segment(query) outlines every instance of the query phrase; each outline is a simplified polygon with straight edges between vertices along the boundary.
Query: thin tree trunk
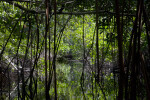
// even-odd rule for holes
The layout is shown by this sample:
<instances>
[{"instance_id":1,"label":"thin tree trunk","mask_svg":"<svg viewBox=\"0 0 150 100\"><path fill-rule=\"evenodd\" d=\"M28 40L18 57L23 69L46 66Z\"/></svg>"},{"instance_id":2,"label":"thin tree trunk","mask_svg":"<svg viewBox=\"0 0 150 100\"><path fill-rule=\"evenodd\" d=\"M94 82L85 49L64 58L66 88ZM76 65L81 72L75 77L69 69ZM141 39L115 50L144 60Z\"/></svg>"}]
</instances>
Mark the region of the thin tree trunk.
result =
<instances>
[{"instance_id":1,"label":"thin tree trunk","mask_svg":"<svg viewBox=\"0 0 150 100\"><path fill-rule=\"evenodd\" d=\"M123 56L122 41L123 39L122 38L123 34L121 30L120 20L120 16L119 12L120 14L119 7L119 1L117 0L115 0L116 6L116 17L117 29L118 39L118 43L119 57L118 61L119 65L120 72L119 77L119 87L118 96L118 100L123 100L123 93L124 87L123 86L124 72L123 60Z\"/></svg>"},{"instance_id":2,"label":"thin tree trunk","mask_svg":"<svg viewBox=\"0 0 150 100\"><path fill-rule=\"evenodd\" d=\"M53 64L54 72L54 86L55 96L55 100L57 100L57 85L56 72L56 62L55 64L56 60L56 45L57 47L56 42L56 20L57 22L56 15L56 9L57 7L56 0L55 0L54 7L54 11L55 19L53 20L55 20L54 33L54 66Z\"/></svg>"},{"instance_id":3,"label":"thin tree trunk","mask_svg":"<svg viewBox=\"0 0 150 100\"><path fill-rule=\"evenodd\" d=\"M97 64L97 72L98 70L97 74L98 73L96 78L98 79L96 80L99 84L99 76L100 72L99 61L99 40L98 42L99 38L98 29L99 28L98 21L98 0L96 0L95 4L96 2L95 6L96 4L96 51L97 55L96 53L97 57L97 60L96 58Z\"/></svg>"},{"instance_id":4,"label":"thin tree trunk","mask_svg":"<svg viewBox=\"0 0 150 100\"><path fill-rule=\"evenodd\" d=\"M17 70L18 68L17 73L17 78L18 76L17 84L18 98L18 100L19 100L21 96L20 95L20 88L19 90L20 86L19 84L20 80L19 67L19 62L18 55L19 49L22 39L22 34L24 30L24 26L23 24L23 28L21 32L19 42L17 48L16 54L17 60ZM20 28L21 26L21 19L20 21Z\"/></svg>"},{"instance_id":5,"label":"thin tree trunk","mask_svg":"<svg viewBox=\"0 0 150 100\"><path fill-rule=\"evenodd\" d=\"M35 15L36 22L37 30L36 34L37 38L36 36L37 40L36 38L36 44L35 42L36 46L36 51L35 55L36 55L35 59L39 58L38 57L38 54L37 56L39 49L39 30L38 19L38 15ZM37 96L37 79L36 80L35 92L36 98ZM38 60L37 62L36 60L35 65L37 68L37 74L36 79L37 77L38 79L38 69L37 64Z\"/></svg>"},{"instance_id":6,"label":"thin tree trunk","mask_svg":"<svg viewBox=\"0 0 150 100\"><path fill-rule=\"evenodd\" d=\"M84 44L85 40L84 42L85 35L84 30L84 14L83 17L83 36L82 34L83 42L83 67L81 77L81 87L84 99L85 100L86 100L85 94L84 91L84 75L85 61L85 42Z\"/></svg>"},{"instance_id":7,"label":"thin tree trunk","mask_svg":"<svg viewBox=\"0 0 150 100\"><path fill-rule=\"evenodd\" d=\"M139 57L140 47L140 40L141 24L141 17L142 11L141 9L143 4L142 2L144 1L140 0L139 0L137 4L137 13L135 23L135 28L132 30L134 30L133 33L134 36L133 41L133 48L132 61L131 76L131 84L130 99L132 100L136 100L136 95L137 93L136 94L137 84L137 76L138 70L137 70L140 65L140 57L139 59L140 55ZM137 29L138 27L138 31L137 33ZM137 47L138 45L138 49Z\"/></svg>"},{"instance_id":8,"label":"thin tree trunk","mask_svg":"<svg viewBox=\"0 0 150 100\"><path fill-rule=\"evenodd\" d=\"M46 100L49 100L49 93L48 89L47 85L48 87L47 82L48 84L47 79L47 37L49 25L49 4L48 0L45 0L46 9L46 13L45 20L46 18L45 23L46 26L44 27L46 27L45 32L45 90Z\"/></svg>"},{"instance_id":9,"label":"thin tree trunk","mask_svg":"<svg viewBox=\"0 0 150 100\"><path fill-rule=\"evenodd\" d=\"M26 86L24 73L24 69L26 66L25 67L27 57L29 50L28 49L30 45L29 41L30 39L30 31L28 31L27 40L26 50L24 58L22 67L21 71L22 85L22 100L25 100L26 94L26 89L25 88ZM29 21L29 23L30 23L30 22Z\"/></svg>"},{"instance_id":10,"label":"thin tree trunk","mask_svg":"<svg viewBox=\"0 0 150 100\"><path fill-rule=\"evenodd\" d=\"M47 86L49 92L50 89L51 80L52 76L52 72L51 61L51 42L50 44L51 40L51 30L49 29L49 37L48 35L49 41L49 72L48 85ZM51 0L49 0L49 5L50 3L49 7L50 6L49 8L51 8ZM52 15L51 14L51 9L49 9L49 15ZM49 23L49 27L50 27L50 22ZM50 95L49 98L50 100ZM50 19L48 20L50 21ZM50 16L50 17L51 17L52 16Z\"/></svg>"}]
</instances>

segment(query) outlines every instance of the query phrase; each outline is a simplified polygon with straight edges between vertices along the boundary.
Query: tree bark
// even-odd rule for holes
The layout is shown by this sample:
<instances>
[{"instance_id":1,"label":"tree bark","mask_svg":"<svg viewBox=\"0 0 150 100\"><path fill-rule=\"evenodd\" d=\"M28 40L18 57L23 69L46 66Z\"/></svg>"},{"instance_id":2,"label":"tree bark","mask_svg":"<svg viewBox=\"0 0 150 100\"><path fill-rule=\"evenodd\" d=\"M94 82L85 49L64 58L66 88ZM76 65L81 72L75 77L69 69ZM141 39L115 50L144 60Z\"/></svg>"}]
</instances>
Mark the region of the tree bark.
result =
<instances>
[{"instance_id":1,"label":"tree bark","mask_svg":"<svg viewBox=\"0 0 150 100\"><path fill-rule=\"evenodd\" d=\"M47 37L49 25L49 4L48 0L45 0L46 10L45 23L46 27L45 25L46 29L45 27L45 90L46 100L47 100L51 99L49 97L49 91L47 86L48 86L47 82L48 84L47 77Z\"/></svg>"},{"instance_id":2,"label":"tree bark","mask_svg":"<svg viewBox=\"0 0 150 100\"><path fill-rule=\"evenodd\" d=\"M123 34L121 30L120 19L119 3L119 1L118 0L115 0L116 6L116 19L117 27L118 41L118 47L119 55L118 59L119 57L118 62L120 72L119 77L119 87L118 96L118 100L123 100L123 92L124 88L123 84L124 74L124 69L123 60L123 56L122 41L123 39L122 38Z\"/></svg>"},{"instance_id":3,"label":"tree bark","mask_svg":"<svg viewBox=\"0 0 150 100\"><path fill-rule=\"evenodd\" d=\"M56 42L56 22L57 24L56 20L57 22L56 15L56 11L57 5L56 0L55 0L54 7L54 13L55 19L54 17L55 22L54 31L54 66L53 64L54 72L54 86L55 96L55 100L57 100L57 85L56 72L56 62L55 64L56 60L56 45L57 47Z\"/></svg>"}]
</instances>

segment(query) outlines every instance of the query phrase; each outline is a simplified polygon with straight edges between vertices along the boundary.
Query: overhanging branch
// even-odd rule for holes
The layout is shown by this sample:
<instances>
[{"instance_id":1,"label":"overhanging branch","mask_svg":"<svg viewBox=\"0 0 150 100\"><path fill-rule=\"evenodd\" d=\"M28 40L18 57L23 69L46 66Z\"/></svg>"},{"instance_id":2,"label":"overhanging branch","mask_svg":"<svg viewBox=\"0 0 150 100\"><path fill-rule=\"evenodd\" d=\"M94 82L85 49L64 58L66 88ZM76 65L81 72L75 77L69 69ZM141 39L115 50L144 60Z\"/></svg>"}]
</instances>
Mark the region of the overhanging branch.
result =
<instances>
[{"instance_id":1,"label":"overhanging branch","mask_svg":"<svg viewBox=\"0 0 150 100\"><path fill-rule=\"evenodd\" d=\"M79 15L92 14L96 14L96 11L87 11L85 12L67 12L57 13L60 14L73 15ZM117 13L113 12L103 10L99 10L98 13L101 14L99 13L112 14L113 15ZM135 14L124 14L124 16L135 16Z\"/></svg>"},{"instance_id":2,"label":"overhanging branch","mask_svg":"<svg viewBox=\"0 0 150 100\"><path fill-rule=\"evenodd\" d=\"M20 9L25 11L29 13L36 14L40 14L45 13L45 10L40 10L38 11L26 8L21 5L18 4L8 0L4 0L10 4L14 5L14 6L19 8ZM86 11L84 12L60 12L62 13L58 12L57 13L57 14L70 15L79 15L92 14L96 14L96 11ZM104 10L99 10L98 12L99 14L102 13L114 15L117 13L113 12ZM124 14L124 16L135 16L135 14ZM53 12L52 14L54 14Z\"/></svg>"},{"instance_id":3,"label":"overhanging branch","mask_svg":"<svg viewBox=\"0 0 150 100\"><path fill-rule=\"evenodd\" d=\"M27 2L38 3L39 2L39 3L43 1L38 1L25 0L0 0L3 1L10 2L14 1L19 2Z\"/></svg>"},{"instance_id":4,"label":"overhanging branch","mask_svg":"<svg viewBox=\"0 0 150 100\"><path fill-rule=\"evenodd\" d=\"M16 3L8 1L8 3L14 5L16 7L20 8L22 10L27 11L25 12L36 14L41 13L45 13L45 11L37 11L30 9L24 7Z\"/></svg>"}]
</instances>

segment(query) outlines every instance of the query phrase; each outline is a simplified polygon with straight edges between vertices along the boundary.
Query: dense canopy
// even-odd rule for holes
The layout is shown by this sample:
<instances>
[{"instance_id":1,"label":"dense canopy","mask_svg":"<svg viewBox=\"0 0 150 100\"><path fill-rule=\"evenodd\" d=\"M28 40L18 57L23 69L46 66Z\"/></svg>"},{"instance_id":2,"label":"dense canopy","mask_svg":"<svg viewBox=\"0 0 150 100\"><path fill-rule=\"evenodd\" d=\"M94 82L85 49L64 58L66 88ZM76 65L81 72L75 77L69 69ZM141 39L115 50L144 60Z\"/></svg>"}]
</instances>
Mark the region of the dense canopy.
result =
<instances>
[{"instance_id":1,"label":"dense canopy","mask_svg":"<svg viewBox=\"0 0 150 100\"><path fill-rule=\"evenodd\" d=\"M150 100L150 22L150 0L1 0L0 3L0 100L10 99L11 100L58 100L124 100Z\"/></svg>"}]
</instances>

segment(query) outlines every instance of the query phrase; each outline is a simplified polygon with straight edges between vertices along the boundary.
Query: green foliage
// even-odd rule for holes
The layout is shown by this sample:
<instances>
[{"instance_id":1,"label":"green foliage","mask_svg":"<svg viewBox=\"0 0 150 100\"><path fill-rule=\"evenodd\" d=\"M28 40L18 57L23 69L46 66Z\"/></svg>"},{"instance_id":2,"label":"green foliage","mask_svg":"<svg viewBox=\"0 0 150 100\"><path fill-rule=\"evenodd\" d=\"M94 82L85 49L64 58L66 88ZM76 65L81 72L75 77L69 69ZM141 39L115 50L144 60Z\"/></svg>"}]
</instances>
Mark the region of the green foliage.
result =
<instances>
[{"instance_id":1,"label":"green foliage","mask_svg":"<svg viewBox=\"0 0 150 100\"><path fill-rule=\"evenodd\" d=\"M5 51L3 56L9 56L11 59L17 52L21 60L25 57L26 49L29 51L26 58L34 58L31 60L35 61L36 52L40 53L39 52L39 48L43 47L41 50L41 55L39 58L38 63L35 69L39 75L37 78L38 89L37 90L37 99L41 100L45 99L45 87L44 83L45 73L44 44L46 38L47 42L48 40L47 47L53 55L54 49L54 28L55 24L54 20L54 16L51 17L50 22L48 35L49 36L45 38L45 14L35 14L24 11L13 5L5 2L0 2L0 53L8 39L9 40L6 46ZM56 28L57 37L56 38L57 48L59 44L57 59L67 55L72 55L74 59L73 60L83 60L83 51L85 51L85 54L88 59L90 64L94 66L95 69L96 62L95 60L97 56L96 49L96 41L95 14L87 15L72 15L72 17L66 25L64 30L62 31L66 21L68 20L68 15L63 15L59 14L61 15L57 15L57 30ZM117 57L118 53L117 39L118 39L117 33L116 20L114 13L115 3L114 5L114 0L101 0L97 2L99 6L98 9L100 11L98 20L99 30L98 36L99 44L99 53L100 62L105 64L105 62L116 62ZM62 99L67 100L79 100L83 99L83 95L81 87L81 80L82 66L84 65L79 62L76 63L70 62L66 59L59 59L63 62L57 62L56 68L57 72L58 99ZM135 19L134 15L136 10L136 0L130 1L126 1L120 0L120 12L124 12L124 15L122 19L123 23L123 44L124 58L127 58L128 48L129 50L130 39L132 32L133 22ZM95 0L76 0L72 3L74 1L62 0L57 0L58 3L57 10L62 6L61 2L66 2L64 12L70 12L70 11L75 13L80 12L95 12ZM86 68L84 75L85 75L84 91L87 99L91 100L95 95L99 100L104 100L104 96L97 83L93 90L93 94L91 91L92 84L91 79L91 69ZM105 93L108 100L116 99L116 92L118 88L118 83L114 82L114 78L112 73L104 76L104 81L103 88ZM146 34L146 30L142 29L140 44L141 42L141 51L143 51L145 55L148 54L148 43ZM32 5L15 1L14 2L26 8L33 10L38 9L39 10L45 11L45 6L39 6L38 2ZM52 81L49 93L52 99L54 97L54 84L52 78ZM29 42L29 46L27 48L27 40L29 29L31 29ZM145 8L149 9L150 3L146 0L145 1ZM84 47L83 44L83 30L84 32ZM95 80L93 76L93 84L95 84ZM84 30L83 27L83 16L84 18ZM114 85L116 84L116 90L115 92ZM0 99L5 98L4 94ZM30 90L26 89L28 94ZM145 29L145 24L142 25ZM51 47L48 46L50 42ZM38 51L37 48L38 44L39 46ZM11 38L9 37L12 32ZM19 51L17 49L19 45ZM124 16L128 14L129 16ZM48 39L50 35L50 40ZM60 39L60 44L58 43ZM49 62L52 64L52 61ZM31 22L31 26L29 25ZM35 87L34 85L31 86Z\"/></svg>"}]
</instances>

